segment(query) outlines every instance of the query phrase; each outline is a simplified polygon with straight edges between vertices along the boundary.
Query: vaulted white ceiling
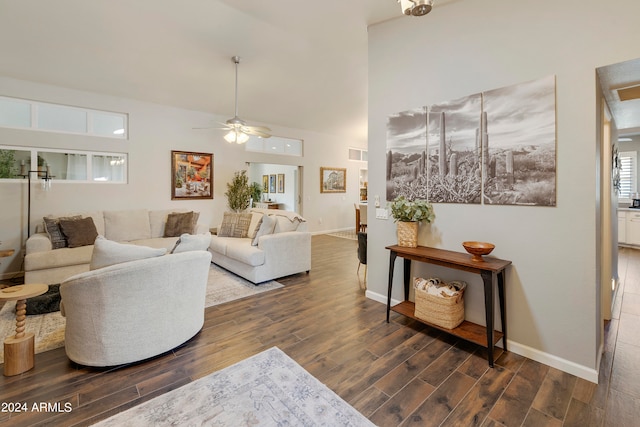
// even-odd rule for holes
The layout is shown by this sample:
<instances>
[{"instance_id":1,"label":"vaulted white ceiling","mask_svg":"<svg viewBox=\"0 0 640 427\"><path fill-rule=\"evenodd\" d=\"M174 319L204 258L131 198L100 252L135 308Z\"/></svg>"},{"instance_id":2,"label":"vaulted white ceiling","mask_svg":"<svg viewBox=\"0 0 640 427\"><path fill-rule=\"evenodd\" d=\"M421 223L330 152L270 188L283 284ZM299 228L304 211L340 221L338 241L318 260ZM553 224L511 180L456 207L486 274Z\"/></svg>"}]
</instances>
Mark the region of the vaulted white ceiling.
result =
<instances>
[{"instance_id":1,"label":"vaulted white ceiling","mask_svg":"<svg viewBox=\"0 0 640 427\"><path fill-rule=\"evenodd\" d=\"M326 0L311 2L288 0L54 0L0 0L0 75L76 89L153 102L232 117L234 110L234 66L230 58L236 54L242 58L239 67L239 116L252 124L278 125L327 133L365 142L367 130L367 27L391 19L419 20L426 25L438 16L438 10L460 0L436 0L433 11L424 17L404 17L396 0Z\"/></svg>"}]
</instances>

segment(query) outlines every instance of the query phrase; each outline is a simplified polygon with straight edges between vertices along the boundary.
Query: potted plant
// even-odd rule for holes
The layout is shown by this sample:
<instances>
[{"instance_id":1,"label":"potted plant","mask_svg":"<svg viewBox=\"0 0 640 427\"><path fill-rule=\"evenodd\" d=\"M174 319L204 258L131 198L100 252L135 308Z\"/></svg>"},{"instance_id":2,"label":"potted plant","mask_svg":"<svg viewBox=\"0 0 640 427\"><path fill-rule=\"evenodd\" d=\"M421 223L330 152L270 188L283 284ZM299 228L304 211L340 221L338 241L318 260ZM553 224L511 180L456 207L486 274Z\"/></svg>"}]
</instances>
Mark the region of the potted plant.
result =
<instances>
[{"instance_id":1,"label":"potted plant","mask_svg":"<svg viewBox=\"0 0 640 427\"><path fill-rule=\"evenodd\" d=\"M259 202L261 200L262 190L262 185L256 182L253 182L250 186L251 200L253 201L253 205L255 208L255 203Z\"/></svg>"},{"instance_id":2,"label":"potted plant","mask_svg":"<svg viewBox=\"0 0 640 427\"><path fill-rule=\"evenodd\" d=\"M410 200L403 196L397 196L390 204L392 217L394 218L394 222L398 223L397 231L398 237L398 245L406 247L417 247L418 223L425 221L429 223L436 219L432 205L425 200L418 199Z\"/></svg>"},{"instance_id":3,"label":"potted plant","mask_svg":"<svg viewBox=\"0 0 640 427\"><path fill-rule=\"evenodd\" d=\"M251 190L248 184L248 178L245 170L241 171L236 171L231 182L227 183L227 192L225 192L225 196L227 196L229 208L235 212L241 212L247 209L249 206L251 195Z\"/></svg>"}]
</instances>

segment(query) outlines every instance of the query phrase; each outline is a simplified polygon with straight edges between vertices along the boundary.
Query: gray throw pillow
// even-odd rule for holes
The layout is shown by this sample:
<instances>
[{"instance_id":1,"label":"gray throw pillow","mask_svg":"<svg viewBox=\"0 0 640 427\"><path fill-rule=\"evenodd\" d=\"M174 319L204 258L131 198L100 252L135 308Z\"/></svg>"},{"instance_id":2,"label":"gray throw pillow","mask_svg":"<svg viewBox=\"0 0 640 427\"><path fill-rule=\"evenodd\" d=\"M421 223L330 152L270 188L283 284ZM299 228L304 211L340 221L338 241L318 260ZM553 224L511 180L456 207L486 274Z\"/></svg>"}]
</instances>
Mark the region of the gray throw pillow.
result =
<instances>
[{"instance_id":1,"label":"gray throw pillow","mask_svg":"<svg viewBox=\"0 0 640 427\"><path fill-rule=\"evenodd\" d=\"M59 219L79 219L83 218L79 215L75 216L67 217L56 218L52 217L44 217L43 219L46 231L52 244L52 249L57 249L67 247L68 245L67 241L65 236L60 228Z\"/></svg>"},{"instance_id":2,"label":"gray throw pillow","mask_svg":"<svg viewBox=\"0 0 640 427\"><path fill-rule=\"evenodd\" d=\"M208 249L211 241L211 232L206 233L193 235L194 234L185 234L181 235L178 241L170 253L179 253L191 251L206 250Z\"/></svg>"},{"instance_id":3,"label":"gray throw pillow","mask_svg":"<svg viewBox=\"0 0 640 427\"><path fill-rule=\"evenodd\" d=\"M67 240L68 246L70 248L92 245L98 235L95 225L91 217L79 219L60 219L60 227Z\"/></svg>"},{"instance_id":4,"label":"gray throw pillow","mask_svg":"<svg viewBox=\"0 0 640 427\"><path fill-rule=\"evenodd\" d=\"M266 235L273 234L276 223L276 217L269 215L263 215L262 222L258 231L252 241L252 246L257 246L260 236Z\"/></svg>"},{"instance_id":5,"label":"gray throw pillow","mask_svg":"<svg viewBox=\"0 0 640 427\"><path fill-rule=\"evenodd\" d=\"M131 261L161 256L166 254L166 248L157 249L149 247L130 244L125 244L112 241L107 239L102 236L98 236L95 241L92 256L90 263L90 270L94 270L112 265L118 264Z\"/></svg>"}]
</instances>

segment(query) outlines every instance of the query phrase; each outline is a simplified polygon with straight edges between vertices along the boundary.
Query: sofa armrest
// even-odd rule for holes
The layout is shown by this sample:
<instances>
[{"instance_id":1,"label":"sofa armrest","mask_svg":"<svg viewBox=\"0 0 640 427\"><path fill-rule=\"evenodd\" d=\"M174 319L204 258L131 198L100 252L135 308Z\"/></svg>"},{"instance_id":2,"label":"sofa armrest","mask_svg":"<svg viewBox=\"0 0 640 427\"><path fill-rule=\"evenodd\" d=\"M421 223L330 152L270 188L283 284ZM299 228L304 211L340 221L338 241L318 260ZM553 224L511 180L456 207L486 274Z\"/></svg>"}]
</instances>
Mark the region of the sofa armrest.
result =
<instances>
[{"instance_id":1,"label":"sofa armrest","mask_svg":"<svg viewBox=\"0 0 640 427\"><path fill-rule=\"evenodd\" d=\"M281 262L305 266L299 270L310 270L311 266L311 232L290 231L261 236L258 242L258 247L265 252L265 264L273 262Z\"/></svg>"},{"instance_id":2,"label":"sofa armrest","mask_svg":"<svg viewBox=\"0 0 640 427\"><path fill-rule=\"evenodd\" d=\"M43 252L52 250L52 245L51 241L46 233L37 233L32 235L27 239L26 244L26 254L38 252Z\"/></svg>"}]
</instances>

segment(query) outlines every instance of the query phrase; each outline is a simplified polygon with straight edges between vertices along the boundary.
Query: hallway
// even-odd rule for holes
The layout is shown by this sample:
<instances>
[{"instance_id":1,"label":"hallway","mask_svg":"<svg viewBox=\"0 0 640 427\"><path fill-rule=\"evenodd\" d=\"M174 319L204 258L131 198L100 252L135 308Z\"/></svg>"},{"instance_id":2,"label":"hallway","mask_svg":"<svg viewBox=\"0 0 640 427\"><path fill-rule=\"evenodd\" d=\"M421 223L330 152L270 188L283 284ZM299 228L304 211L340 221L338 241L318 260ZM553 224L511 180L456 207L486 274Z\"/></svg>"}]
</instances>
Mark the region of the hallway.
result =
<instances>
[{"instance_id":1,"label":"hallway","mask_svg":"<svg viewBox=\"0 0 640 427\"><path fill-rule=\"evenodd\" d=\"M619 251L619 273L620 283L612 314L612 320L605 325L605 350L602 358L599 384L596 388L593 399L606 399L605 426L637 426L640 418L640 365L640 250L621 247Z\"/></svg>"}]
</instances>

